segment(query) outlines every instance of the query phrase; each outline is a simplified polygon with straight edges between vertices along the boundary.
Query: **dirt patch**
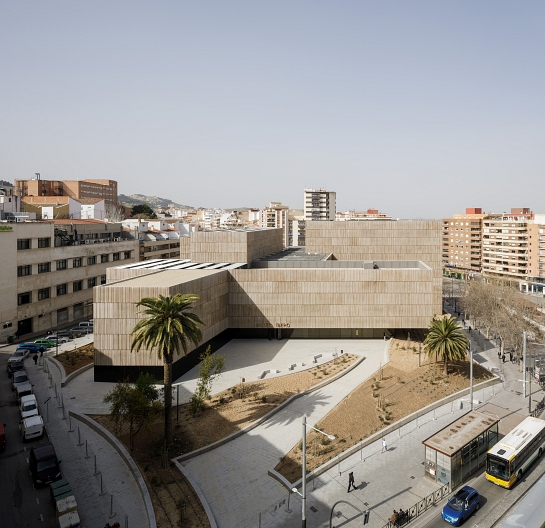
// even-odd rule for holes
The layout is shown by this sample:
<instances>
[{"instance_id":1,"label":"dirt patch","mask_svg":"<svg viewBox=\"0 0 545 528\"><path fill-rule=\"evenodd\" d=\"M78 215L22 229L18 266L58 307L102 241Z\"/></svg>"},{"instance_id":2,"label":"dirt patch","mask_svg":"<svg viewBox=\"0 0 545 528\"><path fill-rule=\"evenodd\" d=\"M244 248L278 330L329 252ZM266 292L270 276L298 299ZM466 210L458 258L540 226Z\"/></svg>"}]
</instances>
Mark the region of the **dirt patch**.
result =
<instances>
[{"instance_id":1,"label":"dirt patch","mask_svg":"<svg viewBox=\"0 0 545 528\"><path fill-rule=\"evenodd\" d=\"M469 361L451 363L449 367L449 375L445 378L442 362L436 363L434 358L430 360L421 352L419 368L419 350L423 350L421 343L413 341L393 339L390 349L390 362L372 378L361 384L333 409L315 426L329 434L335 434L335 440L330 441L324 436L312 431L307 437L307 471L314 469L388 425L440 399L469 387ZM301 478L302 448L301 442L281 458L275 469L292 483ZM492 377L486 369L474 363L473 367L474 383L478 383Z\"/></svg>"},{"instance_id":2,"label":"dirt patch","mask_svg":"<svg viewBox=\"0 0 545 528\"><path fill-rule=\"evenodd\" d=\"M67 376L82 367L94 363L94 346L92 342L79 348L75 348L74 350L64 352L54 357L54 359L61 363Z\"/></svg>"},{"instance_id":3,"label":"dirt patch","mask_svg":"<svg viewBox=\"0 0 545 528\"><path fill-rule=\"evenodd\" d=\"M340 358L304 371L280 377L245 383L216 394L206 404L206 409L193 417L190 412L188 403L173 409L172 418L175 423L173 448L168 457L164 457L162 441L164 428L163 418L158 419L149 430L143 430L135 437L135 446L132 455L144 477L150 493L157 518L157 525L163 528L173 528L181 526L209 527L208 520L198 497L183 475L170 462L170 458L192 451L226 437L258 419L293 395L316 385L343 371L360 358L356 355L346 354ZM128 434L127 430L116 432L108 415L91 415L91 417L115 435L128 448ZM185 505L184 522L180 521L180 500Z\"/></svg>"}]
</instances>

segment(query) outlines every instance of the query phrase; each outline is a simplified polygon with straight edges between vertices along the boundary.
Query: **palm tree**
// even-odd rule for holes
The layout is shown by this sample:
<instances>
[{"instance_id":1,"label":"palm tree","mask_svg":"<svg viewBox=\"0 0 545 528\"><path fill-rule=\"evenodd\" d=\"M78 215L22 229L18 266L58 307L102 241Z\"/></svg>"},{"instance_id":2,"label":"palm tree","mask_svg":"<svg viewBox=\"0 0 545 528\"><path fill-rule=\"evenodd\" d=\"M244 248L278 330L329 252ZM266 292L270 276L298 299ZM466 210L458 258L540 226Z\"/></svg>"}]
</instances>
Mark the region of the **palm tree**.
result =
<instances>
[{"instance_id":1,"label":"palm tree","mask_svg":"<svg viewBox=\"0 0 545 528\"><path fill-rule=\"evenodd\" d=\"M145 307L137 314L147 316L136 324L131 333L134 337L131 346L131 351L139 351L143 347L151 352L155 350L159 358L163 360L164 372L164 400L165 422L165 437L166 445L170 446L172 435L172 421L171 417L172 401L172 367L174 353L180 355L180 348L186 356L189 342L197 346L202 339L202 334L199 326L204 324L197 315L188 311L191 305L198 300L198 296L191 294L177 294L172 296L161 296L154 298L144 298L137 303L137 307Z\"/></svg>"},{"instance_id":2,"label":"palm tree","mask_svg":"<svg viewBox=\"0 0 545 528\"><path fill-rule=\"evenodd\" d=\"M469 344L469 342L461 327L461 323L453 317L449 317L433 318L429 325L429 331L424 341L424 344L430 357L434 354L441 356L444 362L444 371L446 377L448 374L448 362L451 361L461 360L465 358Z\"/></svg>"}]
</instances>

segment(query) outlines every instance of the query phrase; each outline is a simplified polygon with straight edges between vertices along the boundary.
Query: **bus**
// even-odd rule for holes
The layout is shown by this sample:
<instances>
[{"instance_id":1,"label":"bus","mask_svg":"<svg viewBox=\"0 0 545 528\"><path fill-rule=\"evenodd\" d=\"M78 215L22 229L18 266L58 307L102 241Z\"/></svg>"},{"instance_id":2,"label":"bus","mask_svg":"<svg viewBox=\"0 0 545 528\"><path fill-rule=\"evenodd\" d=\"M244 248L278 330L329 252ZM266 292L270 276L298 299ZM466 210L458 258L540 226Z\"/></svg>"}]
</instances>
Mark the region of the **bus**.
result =
<instances>
[{"instance_id":1,"label":"bus","mask_svg":"<svg viewBox=\"0 0 545 528\"><path fill-rule=\"evenodd\" d=\"M509 489L519 480L536 458L540 458L545 449L545 420L532 417L528 417L496 444L487 452L486 467L486 479L498 485Z\"/></svg>"}]
</instances>

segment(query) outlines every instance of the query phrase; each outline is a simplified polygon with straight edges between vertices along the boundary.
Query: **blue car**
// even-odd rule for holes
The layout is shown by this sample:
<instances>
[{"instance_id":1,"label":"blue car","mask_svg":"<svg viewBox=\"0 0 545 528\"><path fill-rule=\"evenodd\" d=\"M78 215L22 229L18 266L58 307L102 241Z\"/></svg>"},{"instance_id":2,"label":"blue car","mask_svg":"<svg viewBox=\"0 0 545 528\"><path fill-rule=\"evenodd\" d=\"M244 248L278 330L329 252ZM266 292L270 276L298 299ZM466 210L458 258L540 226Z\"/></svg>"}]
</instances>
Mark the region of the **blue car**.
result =
<instances>
[{"instance_id":1,"label":"blue car","mask_svg":"<svg viewBox=\"0 0 545 528\"><path fill-rule=\"evenodd\" d=\"M24 343L19 345L18 346L16 350L17 351L24 350L28 350L30 354L31 353L34 353L42 351L46 351L46 347L45 346L33 343Z\"/></svg>"},{"instance_id":2,"label":"blue car","mask_svg":"<svg viewBox=\"0 0 545 528\"><path fill-rule=\"evenodd\" d=\"M453 526L459 526L476 511L480 508L480 496L478 492L469 486L464 486L453 496L447 502L442 511L442 518L447 522Z\"/></svg>"}]
</instances>

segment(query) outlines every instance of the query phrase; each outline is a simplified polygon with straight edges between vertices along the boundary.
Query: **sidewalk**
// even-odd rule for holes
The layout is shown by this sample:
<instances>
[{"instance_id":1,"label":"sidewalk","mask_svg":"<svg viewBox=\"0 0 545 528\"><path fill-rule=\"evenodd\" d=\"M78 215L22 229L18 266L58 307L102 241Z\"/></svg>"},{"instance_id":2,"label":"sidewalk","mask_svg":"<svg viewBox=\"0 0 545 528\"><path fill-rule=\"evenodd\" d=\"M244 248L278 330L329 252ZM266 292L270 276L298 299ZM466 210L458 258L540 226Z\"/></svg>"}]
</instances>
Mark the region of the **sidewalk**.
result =
<instances>
[{"instance_id":1,"label":"sidewalk","mask_svg":"<svg viewBox=\"0 0 545 528\"><path fill-rule=\"evenodd\" d=\"M103 528L108 521L111 525L115 520L125 527L125 516L128 515L128 527L133 528L148 528L149 524L145 506L138 487L129 469L114 448L98 434L75 420L70 421L75 432L69 432L68 410L76 410L69 395L63 391L66 419L63 419L63 411L58 406L59 400L55 398L55 390L49 386L48 376L40 365L36 366L31 362L27 362L27 369L40 405L40 412L46 421L46 428L49 437L54 446L58 456L62 460L61 469L64 477L68 479L74 492L80 515L82 528ZM60 388L60 372L50 363L49 368L52 375L52 381ZM94 476L94 455L96 455L97 467L100 474ZM48 412L44 403L44 397L51 397ZM78 424L83 445L78 446ZM100 483L101 475L104 494L100 497ZM85 458L85 444L86 440L89 458ZM115 516L110 518L112 503Z\"/></svg>"},{"instance_id":2,"label":"sidewalk","mask_svg":"<svg viewBox=\"0 0 545 528\"><path fill-rule=\"evenodd\" d=\"M386 352L388 343L383 341L361 341L360 346L364 347L365 361L337 381L317 391L297 399L272 417L266 422L247 433L222 446L181 463L191 475L207 498L219 528L232 528L240 526L257 526L258 512L276 501L280 501L288 496L284 487L267 475L267 470L301 439L302 416L306 413L308 423L312 425L316 423L355 388L387 362ZM247 519L250 524L243 524Z\"/></svg>"}]
</instances>

